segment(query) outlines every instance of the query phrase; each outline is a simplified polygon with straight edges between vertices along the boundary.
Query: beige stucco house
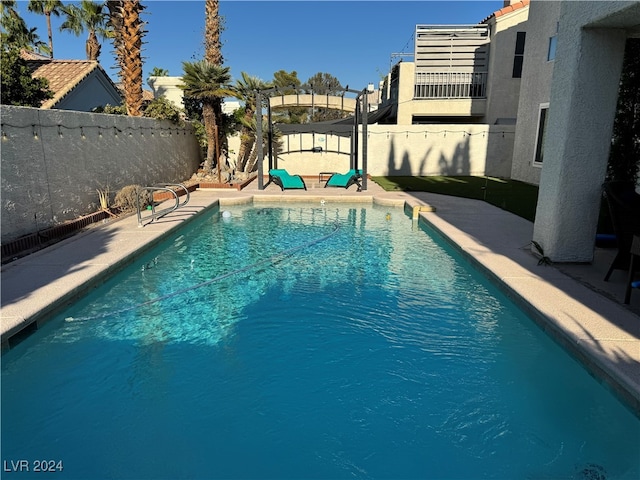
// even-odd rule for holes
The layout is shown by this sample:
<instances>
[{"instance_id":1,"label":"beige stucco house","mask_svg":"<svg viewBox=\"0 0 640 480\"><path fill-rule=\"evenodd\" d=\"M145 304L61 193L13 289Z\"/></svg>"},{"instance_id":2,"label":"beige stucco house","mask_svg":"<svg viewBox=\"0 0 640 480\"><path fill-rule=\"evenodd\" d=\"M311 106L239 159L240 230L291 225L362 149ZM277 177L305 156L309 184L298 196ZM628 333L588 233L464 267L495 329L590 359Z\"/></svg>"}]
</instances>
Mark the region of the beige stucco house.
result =
<instances>
[{"instance_id":1,"label":"beige stucco house","mask_svg":"<svg viewBox=\"0 0 640 480\"><path fill-rule=\"evenodd\" d=\"M392 109L388 122L400 125L446 123L471 124L515 124L517 113L527 26L529 0L515 2L505 2L505 7L495 12L477 25L417 25L414 33L415 43L413 62L401 61L394 66L383 83L381 108L391 105Z\"/></svg>"},{"instance_id":2,"label":"beige stucco house","mask_svg":"<svg viewBox=\"0 0 640 480\"><path fill-rule=\"evenodd\" d=\"M183 84L182 77L172 76L150 76L148 79L148 85L152 88L153 98L159 98L163 97L170 101L179 108L183 108L184 91L181 87ZM240 106L240 102L226 100L223 104L223 113L230 114Z\"/></svg>"},{"instance_id":3,"label":"beige stucco house","mask_svg":"<svg viewBox=\"0 0 640 480\"><path fill-rule=\"evenodd\" d=\"M544 249L546 255L556 262L589 262L593 260L595 236L610 147L625 46L627 38L640 36L640 1L572 1L550 2L533 0L530 5L529 32L534 32L525 59L512 166L512 177L534 183L539 179L540 190L533 237Z\"/></svg>"},{"instance_id":4,"label":"beige stucco house","mask_svg":"<svg viewBox=\"0 0 640 480\"><path fill-rule=\"evenodd\" d=\"M540 185L540 191L533 237L551 260L559 262L589 262L593 259L595 235L610 146L626 38L640 36L640 1L548 1L536 0L515 2L506 0L503 8L475 26L417 26L414 62L399 62L385 80L382 102L394 106L392 121L398 124L454 123L500 125L515 124L510 178ZM436 52L448 54L449 65L433 61ZM444 38L451 37L448 52Z\"/></svg>"},{"instance_id":5,"label":"beige stucco house","mask_svg":"<svg viewBox=\"0 0 640 480\"><path fill-rule=\"evenodd\" d=\"M180 88L183 83L181 77L169 76L150 76L147 81L152 90L154 98L158 98L163 97L170 101L179 108L183 108L183 90Z\"/></svg>"},{"instance_id":6,"label":"beige stucco house","mask_svg":"<svg viewBox=\"0 0 640 480\"><path fill-rule=\"evenodd\" d=\"M539 184L544 153L543 148L543 131L538 130L538 125L545 125L550 101L552 77L557 47L561 5L560 1L539 3L534 0L531 5L528 23L528 41L525 61L523 67L523 75L519 99L511 178L529 183Z\"/></svg>"}]
</instances>

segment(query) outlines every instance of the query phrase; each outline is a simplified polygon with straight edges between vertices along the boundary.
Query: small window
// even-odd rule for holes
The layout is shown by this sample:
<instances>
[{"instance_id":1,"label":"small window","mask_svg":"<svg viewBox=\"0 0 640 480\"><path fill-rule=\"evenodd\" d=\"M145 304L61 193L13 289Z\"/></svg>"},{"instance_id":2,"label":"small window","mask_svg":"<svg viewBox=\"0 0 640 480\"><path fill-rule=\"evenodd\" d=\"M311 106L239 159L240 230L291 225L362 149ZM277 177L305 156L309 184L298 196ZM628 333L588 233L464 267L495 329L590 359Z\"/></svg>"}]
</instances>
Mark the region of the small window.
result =
<instances>
[{"instance_id":1,"label":"small window","mask_svg":"<svg viewBox=\"0 0 640 480\"><path fill-rule=\"evenodd\" d=\"M526 36L526 32L517 32L516 42L515 53L520 55L524 54Z\"/></svg>"},{"instance_id":2,"label":"small window","mask_svg":"<svg viewBox=\"0 0 640 480\"><path fill-rule=\"evenodd\" d=\"M549 103L545 104L541 104L540 107L537 133L535 154L534 159L534 165L540 165L543 163L544 155L544 144L546 136L546 131Z\"/></svg>"},{"instance_id":3,"label":"small window","mask_svg":"<svg viewBox=\"0 0 640 480\"><path fill-rule=\"evenodd\" d=\"M513 71L512 78L521 78L522 74L522 69L523 65L525 44L526 36L526 32L517 32L515 51L514 58Z\"/></svg>"},{"instance_id":4,"label":"small window","mask_svg":"<svg viewBox=\"0 0 640 480\"><path fill-rule=\"evenodd\" d=\"M523 56L521 55L517 55L514 57L513 72L512 77L515 78L521 78L522 74L523 62Z\"/></svg>"},{"instance_id":5,"label":"small window","mask_svg":"<svg viewBox=\"0 0 640 480\"><path fill-rule=\"evenodd\" d=\"M557 42L557 35L553 35L555 36L550 37L549 41L548 56L546 60L551 61L555 59Z\"/></svg>"}]
</instances>

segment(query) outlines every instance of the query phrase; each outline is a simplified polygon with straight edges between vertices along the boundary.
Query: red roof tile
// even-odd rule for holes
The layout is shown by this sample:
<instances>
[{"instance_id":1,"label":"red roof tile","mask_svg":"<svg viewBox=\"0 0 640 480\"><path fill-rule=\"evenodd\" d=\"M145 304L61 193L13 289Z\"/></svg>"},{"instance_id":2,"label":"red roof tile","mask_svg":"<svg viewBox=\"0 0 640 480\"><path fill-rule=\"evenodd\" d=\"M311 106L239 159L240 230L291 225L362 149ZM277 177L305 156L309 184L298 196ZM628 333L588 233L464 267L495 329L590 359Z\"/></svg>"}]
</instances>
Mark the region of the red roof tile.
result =
<instances>
[{"instance_id":1,"label":"red roof tile","mask_svg":"<svg viewBox=\"0 0 640 480\"><path fill-rule=\"evenodd\" d=\"M479 23L485 23L492 18L496 17L496 18L512 12L528 6L529 6L531 0L521 0L504 7L501 9L493 13Z\"/></svg>"}]
</instances>

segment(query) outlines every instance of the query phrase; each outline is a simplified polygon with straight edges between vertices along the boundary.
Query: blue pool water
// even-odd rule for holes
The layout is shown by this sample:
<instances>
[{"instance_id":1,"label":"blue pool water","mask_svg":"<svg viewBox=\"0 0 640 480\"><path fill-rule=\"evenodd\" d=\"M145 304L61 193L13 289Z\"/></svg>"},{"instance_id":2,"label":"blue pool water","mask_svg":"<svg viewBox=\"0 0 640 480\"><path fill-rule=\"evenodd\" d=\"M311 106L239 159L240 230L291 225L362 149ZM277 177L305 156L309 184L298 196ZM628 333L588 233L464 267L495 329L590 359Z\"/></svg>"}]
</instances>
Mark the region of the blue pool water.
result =
<instances>
[{"instance_id":1,"label":"blue pool water","mask_svg":"<svg viewBox=\"0 0 640 480\"><path fill-rule=\"evenodd\" d=\"M640 420L450 248L411 221L400 209L355 205L226 206L230 219L214 209L69 308L2 357L2 459L7 478L42 478L42 474L14 472L20 461L52 460L63 469L50 478L255 478L616 479L640 479Z\"/></svg>"}]
</instances>

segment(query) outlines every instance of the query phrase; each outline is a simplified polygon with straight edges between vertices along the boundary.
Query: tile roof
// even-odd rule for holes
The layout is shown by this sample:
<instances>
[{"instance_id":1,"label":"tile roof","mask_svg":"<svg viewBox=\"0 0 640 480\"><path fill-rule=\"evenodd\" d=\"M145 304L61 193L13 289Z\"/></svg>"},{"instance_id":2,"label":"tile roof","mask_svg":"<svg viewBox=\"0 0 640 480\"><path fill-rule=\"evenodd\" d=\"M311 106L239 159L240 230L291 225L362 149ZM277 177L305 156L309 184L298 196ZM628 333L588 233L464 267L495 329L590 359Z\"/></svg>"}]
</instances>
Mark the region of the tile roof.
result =
<instances>
[{"instance_id":1,"label":"tile roof","mask_svg":"<svg viewBox=\"0 0 640 480\"><path fill-rule=\"evenodd\" d=\"M21 49L20 53L20 57L26 60L50 60L50 57L31 51L25 49Z\"/></svg>"},{"instance_id":2,"label":"tile roof","mask_svg":"<svg viewBox=\"0 0 640 480\"><path fill-rule=\"evenodd\" d=\"M504 7L501 9L493 13L479 23L485 23L492 18L496 18L507 14L525 7L529 6L531 0L520 0Z\"/></svg>"},{"instance_id":3,"label":"tile roof","mask_svg":"<svg viewBox=\"0 0 640 480\"><path fill-rule=\"evenodd\" d=\"M105 77L113 84L113 83L97 61L81 60L59 60L44 58L46 59L39 58L35 59L31 59L27 58L27 64L31 71L33 77L43 77L47 79L49 83L49 88L54 94L53 98L46 100L40 107L46 109L51 108L59 102L75 88L94 71L99 70L103 72ZM23 53L23 58L29 56ZM114 89L117 89L114 83Z\"/></svg>"}]
</instances>

